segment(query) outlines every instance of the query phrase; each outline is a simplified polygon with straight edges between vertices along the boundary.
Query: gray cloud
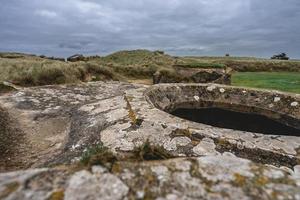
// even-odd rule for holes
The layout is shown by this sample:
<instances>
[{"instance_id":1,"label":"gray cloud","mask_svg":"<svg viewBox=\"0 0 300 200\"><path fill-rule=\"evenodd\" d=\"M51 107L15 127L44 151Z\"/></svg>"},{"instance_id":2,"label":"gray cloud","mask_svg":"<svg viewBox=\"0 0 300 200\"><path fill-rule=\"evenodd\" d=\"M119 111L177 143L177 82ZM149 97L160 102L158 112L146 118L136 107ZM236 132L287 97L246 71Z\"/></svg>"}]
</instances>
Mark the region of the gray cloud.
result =
<instances>
[{"instance_id":1,"label":"gray cloud","mask_svg":"<svg viewBox=\"0 0 300 200\"><path fill-rule=\"evenodd\" d=\"M141 0L137 1L127 0L42 0L33 0L29 1L23 0L9 0L1 3L0 12L0 51L17 51L58 56L65 56L75 53L96 54L107 54L116 50L144 48L151 49L161 49L175 55L223 55L227 53L235 55L242 55L268 57L275 53L283 51L295 58L300 58L300 28L299 24L300 14L300 0L264 0L172 0Z\"/></svg>"}]
</instances>

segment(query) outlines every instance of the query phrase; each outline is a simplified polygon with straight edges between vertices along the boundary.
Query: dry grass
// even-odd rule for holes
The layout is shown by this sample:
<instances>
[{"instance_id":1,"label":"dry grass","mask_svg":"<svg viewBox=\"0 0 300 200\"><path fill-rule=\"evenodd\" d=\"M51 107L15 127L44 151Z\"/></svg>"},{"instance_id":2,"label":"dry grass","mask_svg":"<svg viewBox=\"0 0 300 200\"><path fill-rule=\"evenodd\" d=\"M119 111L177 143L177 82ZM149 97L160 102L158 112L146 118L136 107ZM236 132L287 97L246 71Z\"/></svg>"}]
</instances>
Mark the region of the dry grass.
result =
<instances>
[{"instance_id":1,"label":"dry grass","mask_svg":"<svg viewBox=\"0 0 300 200\"><path fill-rule=\"evenodd\" d=\"M17 85L28 86L32 86L54 84L75 83L83 81L110 80L117 80L120 78L110 68L94 63L87 63L83 62L69 63L57 61L38 59L16 59L0 58L0 81L8 81L13 83Z\"/></svg>"},{"instance_id":2,"label":"dry grass","mask_svg":"<svg viewBox=\"0 0 300 200\"><path fill-rule=\"evenodd\" d=\"M135 50L133 51L122 51L114 53L105 57L92 57L85 62L78 62L72 63L46 59L37 56L15 53L0 53L0 82L6 81L23 86L33 86L55 84L76 83L90 81L99 81L114 80L127 81L132 80L136 81L141 80L148 80L152 79L154 73L158 71L167 76L171 76L173 79L180 78L173 67L175 65L190 67L211 68L222 68L226 66L240 72L249 71L253 72L264 71L300 71L300 61L284 61L242 57L174 57L167 55L159 51Z\"/></svg>"},{"instance_id":3,"label":"dry grass","mask_svg":"<svg viewBox=\"0 0 300 200\"><path fill-rule=\"evenodd\" d=\"M165 55L160 52L154 52L143 50L137 50L135 51L128 51L118 52L107 57L91 59L86 62L77 62L73 63L44 59L37 56L13 53L0 53L0 82L6 81L23 86L32 86L56 84L75 83L85 81L96 81L115 80L126 81L130 79L149 79L158 70L166 66L170 68L175 61L171 56Z\"/></svg>"}]
</instances>

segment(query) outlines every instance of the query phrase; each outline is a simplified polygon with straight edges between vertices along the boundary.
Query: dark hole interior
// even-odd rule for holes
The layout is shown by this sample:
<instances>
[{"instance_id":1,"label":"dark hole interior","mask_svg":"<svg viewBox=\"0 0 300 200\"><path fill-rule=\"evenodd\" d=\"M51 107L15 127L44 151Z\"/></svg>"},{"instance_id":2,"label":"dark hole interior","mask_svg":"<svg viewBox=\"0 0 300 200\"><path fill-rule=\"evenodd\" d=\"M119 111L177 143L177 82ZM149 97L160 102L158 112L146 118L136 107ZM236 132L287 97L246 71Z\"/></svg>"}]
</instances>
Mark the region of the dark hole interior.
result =
<instances>
[{"instance_id":1,"label":"dark hole interior","mask_svg":"<svg viewBox=\"0 0 300 200\"><path fill-rule=\"evenodd\" d=\"M181 108L171 112L171 114L181 118L196 122L205 124L217 127L237 130L251 132L266 134L279 135L283 135L300 136L300 130L293 127L288 126L284 124L280 123L265 116L251 113L242 113L228 110L219 108L211 108L191 109L187 109Z\"/></svg>"}]
</instances>

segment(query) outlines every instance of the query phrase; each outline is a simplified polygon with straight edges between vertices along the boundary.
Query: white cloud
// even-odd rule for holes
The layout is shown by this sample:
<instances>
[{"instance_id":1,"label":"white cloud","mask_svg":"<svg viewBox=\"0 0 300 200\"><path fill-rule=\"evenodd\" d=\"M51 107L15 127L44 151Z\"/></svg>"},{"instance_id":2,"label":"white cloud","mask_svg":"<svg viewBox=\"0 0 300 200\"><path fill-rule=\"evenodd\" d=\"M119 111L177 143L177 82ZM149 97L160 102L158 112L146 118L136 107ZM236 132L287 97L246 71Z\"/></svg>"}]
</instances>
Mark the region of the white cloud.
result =
<instances>
[{"instance_id":1,"label":"white cloud","mask_svg":"<svg viewBox=\"0 0 300 200\"><path fill-rule=\"evenodd\" d=\"M102 9L101 5L93 2L78 0L74 1L69 3L72 3L70 4L74 3L78 10L82 13L88 13L93 11L97 11L96 12Z\"/></svg>"},{"instance_id":2,"label":"white cloud","mask_svg":"<svg viewBox=\"0 0 300 200\"><path fill-rule=\"evenodd\" d=\"M4 31L0 31L0 50L12 43L17 41L23 44L22 49L27 47L30 52L34 45L40 47L46 55L49 52L71 54L71 50L83 52L103 51L108 52L121 49L138 48L165 49L177 53L183 54L191 52L197 54L214 54L234 53L269 56L278 51L287 51L293 57L299 56L300 40L299 41L300 30L299 26L300 6L299 0L289 0L289 3L283 4L281 0L229 0L115 0L32 0L28 1L15 0L13 1L3 1L0 7L0 19L0 26ZM18 51L18 47L13 44L16 48L11 50ZM68 46L75 48L64 48ZM9 34L11 32L16 34Z\"/></svg>"},{"instance_id":3,"label":"white cloud","mask_svg":"<svg viewBox=\"0 0 300 200\"><path fill-rule=\"evenodd\" d=\"M56 18L58 15L56 12L48 10L38 10L34 13L37 15L43 17L52 18Z\"/></svg>"}]
</instances>

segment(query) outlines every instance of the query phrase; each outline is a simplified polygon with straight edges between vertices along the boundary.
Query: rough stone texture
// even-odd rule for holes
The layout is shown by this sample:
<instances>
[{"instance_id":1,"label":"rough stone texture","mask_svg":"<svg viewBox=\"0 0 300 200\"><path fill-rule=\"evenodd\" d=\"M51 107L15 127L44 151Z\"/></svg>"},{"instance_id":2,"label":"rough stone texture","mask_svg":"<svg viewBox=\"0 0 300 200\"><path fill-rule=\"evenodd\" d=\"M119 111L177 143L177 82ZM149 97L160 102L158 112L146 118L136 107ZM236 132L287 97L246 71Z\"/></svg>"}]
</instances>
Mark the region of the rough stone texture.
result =
<instances>
[{"instance_id":1,"label":"rough stone texture","mask_svg":"<svg viewBox=\"0 0 300 200\"><path fill-rule=\"evenodd\" d=\"M171 76L168 75L160 72L156 72L153 76L153 82L154 84L165 83L213 83L226 84L230 84L231 82L231 74L232 70L230 68L226 69L222 69L214 68L210 69L196 68L183 67L177 66L173 66L174 70L175 68L176 73Z\"/></svg>"},{"instance_id":2,"label":"rough stone texture","mask_svg":"<svg viewBox=\"0 0 300 200\"><path fill-rule=\"evenodd\" d=\"M83 199L88 200L106 200L115 199L117 200L122 199L128 194L129 188L117 177L109 173L91 173L87 171L79 171L71 177L65 193L65 200L79 200ZM96 170L98 169L93 169Z\"/></svg>"},{"instance_id":3,"label":"rough stone texture","mask_svg":"<svg viewBox=\"0 0 300 200\"><path fill-rule=\"evenodd\" d=\"M42 200L40 199L46 200L50 198L53 193L64 190L66 186L66 181L68 174L65 170L53 169L33 169L25 171L20 171L3 174L0 174L0 199L5 199L12 200L16 199L25 200Z\"/></svg>"},{"instance_id":4,"label":"rough stone texture","mask_svg":"<svg viewBox=\"0 0 300 200\"><path fill-rule=\"evenodd\" d=\"M255 90L208 84L169 84L153 86L136 85L114 82L104 83L98 82L78 85L58 86L48 86L24 89L0 96L0 122L6 136L5 145L0 145L2 152L6 152L0 159L0 195L0 199L87 199L286 199L300 199L300 173L299 160L300 138L295 136L274 136L213 127L177 118L163 111L169 111L180 105L199 106L209 102L211 106L216 105L227 106L231 105L239 111L250 111L244 105L252 107L252 111L271 117L280 116L282 120L293 126L299 126L300 107L293 102L300 102L300 96L273 91ZM89 168L76 168L76 163L87 148L100 142L116 155L124 158L113 164L110 170L100 166ZM139 162L126 159L126 155L147 141L154 146L159 146L173 155L171 159ZM267 105L273 104L272 108Z\"/></svg>"}]
</instances>

